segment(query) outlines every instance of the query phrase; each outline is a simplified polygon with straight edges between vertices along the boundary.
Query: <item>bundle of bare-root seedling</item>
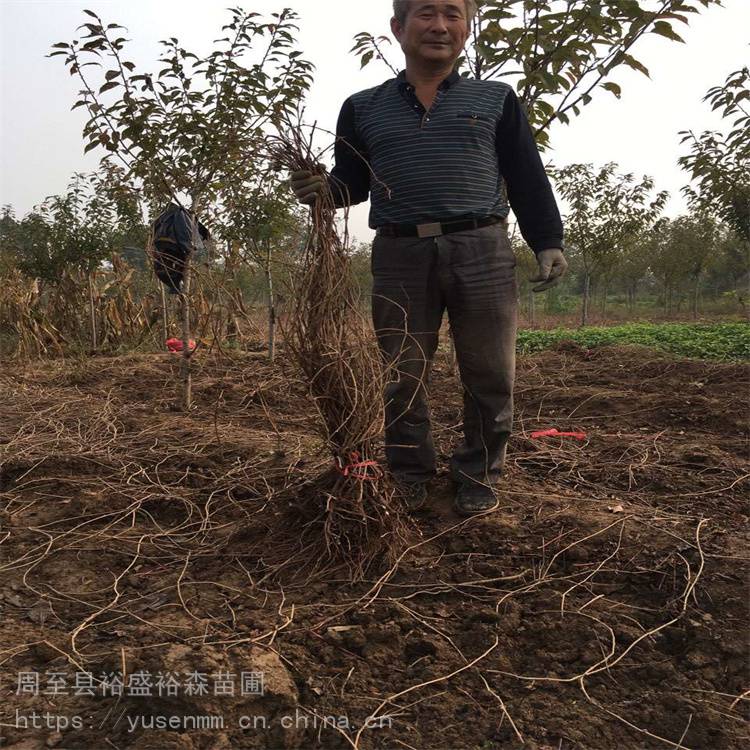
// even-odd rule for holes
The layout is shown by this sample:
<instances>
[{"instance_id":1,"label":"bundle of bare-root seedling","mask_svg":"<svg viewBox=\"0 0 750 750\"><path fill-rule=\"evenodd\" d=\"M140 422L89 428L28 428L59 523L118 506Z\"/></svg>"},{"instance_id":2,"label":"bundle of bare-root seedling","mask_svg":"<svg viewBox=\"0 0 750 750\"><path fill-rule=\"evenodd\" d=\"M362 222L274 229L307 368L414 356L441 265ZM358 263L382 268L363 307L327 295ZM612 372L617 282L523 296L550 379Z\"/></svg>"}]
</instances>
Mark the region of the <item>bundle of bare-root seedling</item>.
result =
<instances>
[{"instance_id":1,"label":"bundle of bare-root seedling","mask_svg":"<svg viewBox=\"0 0 750 750\"><path fill-rule=\"evenodd\" d=\"M383 427L382 391L385 375L374 336L358 305L358 291L344 243L336 229L334 201L326 185L311 209L310 225L296 286L294 306L284 326L284 335L290 354L305 377L320 416L319 426L333 459L330 469L311 480L292 504L294 514L292 530L302 530L304 547L316 549L315 538L320 539L319 555L328 562L345 562L357 578L376 558L390 559L402 549L411 527L394 495L393 485L375 458L375 446ZM289 171L308 170L315 174L324 174L300 128L290 128L290 132L271 141L271 158Z\"/></svg>"}]
</instances>

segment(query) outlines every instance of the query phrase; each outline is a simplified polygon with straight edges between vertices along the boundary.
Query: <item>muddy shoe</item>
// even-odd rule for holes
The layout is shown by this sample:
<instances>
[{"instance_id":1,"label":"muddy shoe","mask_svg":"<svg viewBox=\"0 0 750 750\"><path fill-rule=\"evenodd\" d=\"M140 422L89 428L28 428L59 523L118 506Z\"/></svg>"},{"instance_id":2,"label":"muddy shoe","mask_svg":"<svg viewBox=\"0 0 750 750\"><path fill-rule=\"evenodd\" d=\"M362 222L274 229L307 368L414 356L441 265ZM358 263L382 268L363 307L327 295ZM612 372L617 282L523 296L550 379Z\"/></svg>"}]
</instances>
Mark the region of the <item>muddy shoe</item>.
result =
<instances>
[{"instance_id":1,"label":"muddy shoe","mask_svg":"<svg viewBox=\"0 0 750 750\"><path fill-rule=\"evenodd\" d=\"M399 483L397 486L397 495L404 503L409 512L414 512L420 510L425 504L427 497L427 487L425 483Z\"/></svg>"},{"instance_id":2,"label":"muddy shoe","mask_svg":"<svg viewBox=\"0 0 750 750\"><path fill-rule=\"evenodd\" d=\"M459 484L454 501L454 507L457 512L462 515L468 516L492 510L498 507L499 501L490 487L480 484Z\"/></svg>"}]
</instances>

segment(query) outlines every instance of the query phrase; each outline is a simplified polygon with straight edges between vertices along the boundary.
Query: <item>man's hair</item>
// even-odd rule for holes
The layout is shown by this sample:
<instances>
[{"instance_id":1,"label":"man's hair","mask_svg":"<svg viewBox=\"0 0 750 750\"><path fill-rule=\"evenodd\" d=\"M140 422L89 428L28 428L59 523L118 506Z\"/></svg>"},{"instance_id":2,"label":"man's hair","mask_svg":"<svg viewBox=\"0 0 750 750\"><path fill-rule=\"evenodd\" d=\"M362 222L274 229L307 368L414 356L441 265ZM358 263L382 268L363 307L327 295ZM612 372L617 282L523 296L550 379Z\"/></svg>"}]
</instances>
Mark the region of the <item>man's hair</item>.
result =
<instances>
[{"instance_id":1,"label":"man's hair","mask_svg":"<svg viewBox=\"0 0 750 750\"><path fill-rule=\"evenodd\" d=\"M407 17L412 0L393 0L393 14L399 24L404 25ZM467 23L469 26L477 11L477 5L476 0L463 0L466 9Z\"/></svg>"}]
</instances>

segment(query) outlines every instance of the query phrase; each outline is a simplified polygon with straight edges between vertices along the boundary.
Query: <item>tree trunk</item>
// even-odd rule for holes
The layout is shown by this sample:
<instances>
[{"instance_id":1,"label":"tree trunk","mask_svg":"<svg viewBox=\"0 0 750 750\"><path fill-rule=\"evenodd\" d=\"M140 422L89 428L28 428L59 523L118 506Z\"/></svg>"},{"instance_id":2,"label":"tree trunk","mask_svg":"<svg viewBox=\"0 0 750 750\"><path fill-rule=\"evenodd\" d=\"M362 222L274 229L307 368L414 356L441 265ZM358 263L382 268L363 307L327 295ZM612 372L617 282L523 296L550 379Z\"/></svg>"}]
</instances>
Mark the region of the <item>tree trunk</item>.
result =
<instances>
[{"instance_id":1,"label":"tree trunk","mask_svg":"<svg viewBox=\"0 0 750 750\"><path fill-rule=\"evenodd\" d=\"M275 356L275 341L276 315L275 298L271 263L272 253L270 243L268 243L266 248L265 271L267 287L268 301L268 349L269 361L273 364Z\"/></svg>"},{"instance_id":2,"label":"tree trunk","mask_svg":"<svg viewBox=\"0 0 750 750\"><path fill-rule=\"evenodd\" d=\"M88 278L89 294L89 304L90 326L92 351L95 353L98 347L97 332L95 308L94 295L94 272L89 272Z\"/></svg>"},{"instance_id":3,"label":"tree trunk","mask_svg":"<svg viewBox=\"0 0 750 750\"><path fill-rule=\"evenodd\" d=\"M243 316L247 319L242 298L242 290L238 286L231 295L231 311L233 326L233 331L236 337L239 346L241 345L244 338L244 335L241 327L239 323L239 316Z\"/></svg>"},{"instance_id":4,"label":"tree trunk","mask_svg":"<svg viewBox=\"0 0 750 750\"><path fill-rule=\"evenodd\" d=\"M184 411L188 412L192 406L191 360L190 343L191 334L190 317L190 301L189 297L190 291L191 273L191 252L185 259L183 278L180 294L181 321L182 351L180 374L180 378L182 386L182 406Z\"/></svg>"},{"instance_id":5,"label":"tree trunk","mask_svg":"<svg viewBox=\"0 0 750 750\"><path fill-rule=\"evenodd\" d=\"M698 317L699 287L700 283L700 279L701 278L697 277L694 283L692 305L692 316L695 321Z\"/></svg>"},{"instance_id":6,"label":"tree trunk","mask_svg":"<svg viewBox=\"0 0 750 750\"><path fill-rule=\"evenodd\" d=\"M529 324L531 328L536 327L536 320L535 297L535 293L530 285L528 293L528 310Z\"/></svg>"},{"instance_id":7,"label":"tree trunk","mask_svg":"<svg viewBox=\"0 0 750 750\"><path fill-rule=\"evenodd\" d=\"M192 275L191 263L193 251L199 246L199 235L197 217L197 207L194 201L191 206L192 232L192 248L185 259L182 285L180 290L182 350L180 373L180 378L182 386L182 405L183 411L188 412L192 407L192 392L191 361L192 353L190 347L191 332L190 307L190 296Z\"/></svg>"},{"instance_id":8,"label":"tree trunk","mask_svg":"<svg viewBox=\"0 0 750 750\"><path fill-rule=\"evenodd\" d=\"M601 301L601 312L603 318L606 314L607 298L608 290L609 286L608 282L604 282L603 289Z\"/></svg>"},{"instance_id":9,"label":"tree trunk","mask_svg":"<svg viewBox=\"0 0 750 750\"><path fill-rule=\"evenodd\" d=\"M156 280L160 290L161 300L162 318L163 344L169 337L168 315L167 308L167 299L163 282Z\"/></svg>"},{"instance_id":10,"label":"tree trunk","mask_svg":"<svg viewBox=\"0 0 750 750\"><path fill-rule=\"evenodd\" d=\"M583 299L582 308L581 325L582 327L588 325L589 311L591 278L590 274L587 270L585 273L584 282Z\"/></svg>"}]
</instances>

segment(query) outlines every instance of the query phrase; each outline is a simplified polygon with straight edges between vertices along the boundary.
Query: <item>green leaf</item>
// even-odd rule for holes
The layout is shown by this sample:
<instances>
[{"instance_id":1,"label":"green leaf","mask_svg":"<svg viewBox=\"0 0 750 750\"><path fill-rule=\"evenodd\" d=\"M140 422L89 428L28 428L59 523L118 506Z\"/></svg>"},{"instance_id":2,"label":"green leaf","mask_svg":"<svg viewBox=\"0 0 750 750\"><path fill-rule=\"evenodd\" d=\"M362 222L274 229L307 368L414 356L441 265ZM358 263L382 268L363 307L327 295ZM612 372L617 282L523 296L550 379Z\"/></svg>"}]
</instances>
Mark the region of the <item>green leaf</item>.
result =
<instances>
[{"instance_id":1,"label":"green leaf","mask_svg":"<svg viewBox=\"0 0 750 750\"><path fill-rule=\"evenodd\" d=\"M650 78L650 74L648 68L632 56L627 54L623 55L623 63L629 67L635 70L639 71L645 75Z\"/></svg>"},{"instance_id":2,"label":"green leaf","mask_svg":"<svg viewBox=\"0 0 750 750\"><path fill-rule=\"evenodd\" d=\"M509 11L500 9L493 9L482 12L482 17L486 19L501 20L514 17L513 13Z\"/></svg>"},{"instance_id":3,"label":"green leaf","mask_svg":"<svg viewBox=\"0 0 750 750\"><path fill-rule=\"evenodd\" d=\"M675 41L684 43L684 40L674 31L669 23L665 21L656 21L652 30L655 33Z\"/></svg>"},{"instance_id":4,"label":"green leaf","mask_svg":"<svg viewBox=\"0 0 750 750\"><path fill-rule=\"evenodd\" d=\"M617 84L613 82L607 82L603 84L603 88L607 90L612 92L618 99L621 97L621 87Z\"/></svg>"}]
</instances>

